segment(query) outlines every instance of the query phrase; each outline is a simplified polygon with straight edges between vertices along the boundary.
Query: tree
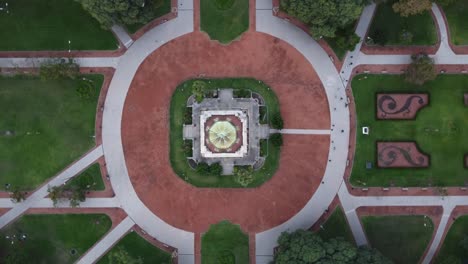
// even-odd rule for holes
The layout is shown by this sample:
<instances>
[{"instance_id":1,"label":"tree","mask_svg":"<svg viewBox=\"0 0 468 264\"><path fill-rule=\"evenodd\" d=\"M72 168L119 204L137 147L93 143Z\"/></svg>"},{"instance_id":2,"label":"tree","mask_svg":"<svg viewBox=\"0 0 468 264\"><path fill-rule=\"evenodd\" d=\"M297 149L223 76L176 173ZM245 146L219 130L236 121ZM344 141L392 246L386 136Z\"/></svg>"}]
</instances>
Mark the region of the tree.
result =
<instances>
[{"instance_id":1,"label":"tree","mask_svg":"<svg viewBox=\"0 0 468 264\"><path fill-rule=\"evenodd\" d=\"M273 133L275 134L270 135L270 140L273 145L279 147L283 145L283 141L282 134L278 133Z\"/></svg>"},{"instance_id":2,"label":"tree","mask_svg":"<svg viewBox=\"0 0 468 264\"><path fill-rule=\"evenodd\" d=\"M135 258L130 255L123 247L117 247L117 250L113 251L110 252L108 256L109 256L109 263L112 264L143 264L143 260L140 258Z\"/></svg>"},{"instance_id":3,"label":"tree","mask_svg":"<svg viewBox=\"0 0 468 264\"><path fill-rule=\"evenodd\" d=\"M291 263L345 263L356 264L377 263L381 264L392 263L375 250L366 248L357 248L353 245L342 238L333 238L329 240L323 240L317 235L309 231L302 230L298 230L291 233L282 233L278 240L279 245L274 258L276 264Z\"/></svg>"},{"instance_id":4,"label":"tree","mask_svg":"<svg viewBox=\"0 0 468 264\"><path fill-rule=\"evenodd\" d=\"M145 24L154 18L157 9L163 4L163 0L76 0L81 3L84 9L88 12L97 20L98 20L103 28L109 28L114 24L128 25L137 24Z\"/></svg>"},{"instance_id":5,"label":"tree","mask_svg":"<svg viewBox=\"0 0 468 264\"><path fill-rule=\"evenodd\" d=\"M56 206L58 202L62 197L63 189L58 186L49 186L48 189L49 194L49 198L53 201L53 205Z\"/></svg>"},{"instance_id":6,"label":"tree","mask_svg":"<svg viewBox=\"0 0 468 264\"><path fill-rule=\"evenodd\" d=\"M13 202L18 203L24 201L26 197L26 192L22 191L17 187L16 187L11 194L10 197Z\"/></svg>"},{"instance_id":7,"label":"tree","mask_svg":"<svg viewBox=\"0 0 468 264\"><path fill-rule=\"evenodd\" d=\"M281 0L281 8L290 15L297 18L308 25L310 33L314 38L329 37L335 37L335 31L339 28L343 28L357 19L358 19L364 6L365 6L370 2L367 0Z\"/></svg>"},{"instance_id":8,"label":"tree","mask_svg":"<svg viewBox=\"0 0 468 264\"><path fill-rule=\"evenodd\" d=\"M408 82L416 84L421 85L428 81L435 79L437 75L436 70L433 59L426 54L412 55L412 62L407 68L405 80Z\"/></svg>"},{"instance_id":9,"label":"tree","mask_svg":"<svg viewBox=\"0 0 468 264\"><path fill-rule=\"evenodd\" d=\"M283 129L284 125L283 119L282 118L280 112L275 112L272 116L271 124L272 128L277 129Z\"/></svg>"},{"instance_id":10,"label":"tree","mask_svg":"<svg viewBox=\"0 0 468 264\"><path fill-rule=\"evenodd\" d=\"M392 7L394 11L404 17L408 17L408 16L420 14L426 11L431 10L432 6L432 4L431 0L399 0L399 1L393 4Z\"/></svg>"}]
</instances>

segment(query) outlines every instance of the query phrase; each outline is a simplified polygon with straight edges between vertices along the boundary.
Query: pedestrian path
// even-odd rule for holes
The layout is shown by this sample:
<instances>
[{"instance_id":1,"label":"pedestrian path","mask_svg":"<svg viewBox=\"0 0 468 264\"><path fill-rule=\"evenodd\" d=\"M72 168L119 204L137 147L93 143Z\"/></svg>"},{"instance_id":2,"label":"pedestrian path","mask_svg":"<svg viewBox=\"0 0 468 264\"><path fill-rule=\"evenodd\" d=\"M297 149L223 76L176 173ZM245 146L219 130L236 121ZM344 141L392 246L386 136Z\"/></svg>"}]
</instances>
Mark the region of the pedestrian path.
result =
<instances>
[{"instance_id":1,"label":"pedestrian path","mask_svg":"<svg viewBox=\"0 0 468 264\"><path fill-rule=\"evenodd\" d=\"M98 260L114 245L132 228L135 224L130 217L127 217L107 234L96 244L87 252L81 258L76 264L85 264L94 263Z\"/></svg>"},{"instance_id":2,"label":"pedestrian path","mask_svg":"<svg viewBox=\"0 0 468 264\"><path fill-rule=\"evenodd\" d=\"M125 29L121 26L116 24L112 26L111 29L123 45L127 48L128 48L133 44L133 40L132 39Z\"/></svg>"},{"instance_id":3,"label":"pedestrian path","mask_svg":"<svg viewBox=\"0 0 468 264\"><path fill-rule=\"evenodd\" d=\"M338 72L330 60L327 53L306 33L292 24L273 15L271 2L260 0L256 6L256 30L276 37L288 43L298 50L309 62L313 66L324 86L329 104L331 122L334 128L330 133L330 140L339 146L349 146L349 133L350 123L348 106L339 98L346 98L345 88L342 83ZM337 152L330 143L329 159L321 185L302 210L282 224L269 230L256 234L256 264L269 263L273 258L273 253L274 249L277 245L277 239L282 232L300 229L308 229L322 214L327 208L334 198L342 181L347 162L348 148L344 148Z\"/></svg>"},{"instance_id":4,"label":"pedestrian path","mask_svg":"<svg viewBox=\"0 0 468 264\"><path fill-rule=\"evenodd\" d=\"M126 96L132 80L139 66L147 56L169 41L193 31L193 10L187 1L181 2L184 8L179 8L177 17L150 30L132 44L126 52L120 59L118 63L106 97L102 128L103 147L112 186L120 205L134 222L146 232L160 241L178 249L178 253L184 256L178 263L194 263L194 234L177 228L170 225L151 212L139 198L136 193L130 180L126 166L121 138L121 130L122 114Z\"/></svg>"},{"instance_id":5,"label":"pedestrian path","mask_svg":"<svg viewBox=\"0 0 468 264\"><path fill-rule=\"evenodd\" d=\"M280 129L282 130L275 129L271 129L269 130L270 134L278 133L282 134L286 134L305 135L329 135L331 134L331 130L329 129Z\"/></svg>"},{"instance_id":6,"label":"pedestrian path","mask_svg":"<svg viewBox=\"0 0 468 264\"><path fill-rule=\"evenodd\" d=\"M38 58L22 58L17 57L13 58L0 58L0 68L38 68L42 64L50 60L51 58L44 57ZM110 67L115 68L117 65L120 57L77 57L72 59L82 67Z\"/></svg>"},{"instance_id":7,"label":"pedestrian path","mask_svg":"<svg viewBox=\"0 0 468 264\"><path fill-rule=\"evenodd\" d=\"M98 146L86 154L60 173L55 177L50 180L41 187L35 191L24 201L20 203L15 204L13 208L0 217L0 229L21 215L27 210L32 207L37 203L41 201L44 197L48 195L48 186L59 186L65 183L83 170L88 167L103 155L103 150L101 146Z\"/></svg>"}]
</instances>

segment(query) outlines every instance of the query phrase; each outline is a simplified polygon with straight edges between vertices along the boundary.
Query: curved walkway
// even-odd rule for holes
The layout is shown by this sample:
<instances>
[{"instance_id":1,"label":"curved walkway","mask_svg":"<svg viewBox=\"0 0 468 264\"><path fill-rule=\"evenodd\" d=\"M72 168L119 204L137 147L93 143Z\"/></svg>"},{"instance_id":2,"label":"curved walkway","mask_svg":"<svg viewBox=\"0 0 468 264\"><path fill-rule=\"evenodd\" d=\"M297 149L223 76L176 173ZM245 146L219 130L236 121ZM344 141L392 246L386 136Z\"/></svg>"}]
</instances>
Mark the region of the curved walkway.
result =
<instances>
[{"instance_id":1,"label":"curved walkway","mask_svg":"<svg viewBox=\"0 0 468 264\"><path fill-rule=\"evenodd\" d=\"M152 52L170 40L191 32L193 28L193 10L186 9L178 12L178 17L151 30L135 42L120 59L113 77L106 99L104 111L102 128L103 148L112 185L121 206L133 221L152 236L157 238L161 241L177 248L180 256L181 263L194 263L194 234L172 227L153 214L139 199L132 186L126 169L121 137L121 122L123 107L130 83L142 61Z\"/></svg>"},{"instance_id":2,"label":"curved walkway","mask_svg":"<svg viewBox=\"0 0 468 264\"><path fill-rule=\"evenodd\" d=\"M324 86L328 98L332 128L331 135L331 141L329 153L329 163L326 169L321 186L303 208L303 209L285 223L256 235L256 264L269 263L272 259L272 255L278 236L283 232L303 228L309 228L321 215L333 200L341 184L347 162L349 139L349 110L345 104L346 98L345 89L340 79L338 72L323 49L307 34L300 29L285 21L273 16L271 1L263 1L261 0L257 2L256 20L256 27L257 31L266 33L279 38L290 44L303 54L316 71ZM340 146L339 150L335 150L335 145Z\"/></svg>"}]
</instances>

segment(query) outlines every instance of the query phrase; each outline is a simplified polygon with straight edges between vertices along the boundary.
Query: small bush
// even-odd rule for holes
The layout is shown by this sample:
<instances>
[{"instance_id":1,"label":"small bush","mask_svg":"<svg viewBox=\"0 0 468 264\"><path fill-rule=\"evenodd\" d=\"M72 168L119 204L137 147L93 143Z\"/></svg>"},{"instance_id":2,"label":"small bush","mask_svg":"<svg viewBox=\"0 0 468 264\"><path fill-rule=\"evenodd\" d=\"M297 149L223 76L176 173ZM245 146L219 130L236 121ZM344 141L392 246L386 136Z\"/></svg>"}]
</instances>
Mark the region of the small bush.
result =
<instances>
[{"instance_id":1,"label":"small bush","mask_svg":"<svg viewBox=\"0 0 468 264\"><path fill-rule=\"evenodd\" d=\"M243 88L239 89L234 90L234 97L241 98L249 98L251 97L251 93L250 90Z\"/></svg>"},{"instance_id":2,"label":"small bush","mask_svg":"<svg viewBox=\"0 0 468 264\"><path fill-rule=\"evenodd\" d=\"M184 124L192 124L192 109L191 107L187 107L185 108L184 117Z\"/></svg>"},{"instance_id":3,"label":"small bush","mask_svg":"<svg viewBox=\"0 0 468 264\"><path fill-rule=\"evenodd\" d=\"M206 163L202 163L204 162L200 163L199 163L196 168L197 173L199 173L203 175L208 175L217 176L221 175L222 171L222 167L219 163L215 163L211 165L211 166Z\"/></svg>"},{"instance_id":4,"label":"small bush","mask_svg":"<svg viewBox=\"0 0 468 264\"><path fill-rule=\"evenodd\" d=\"M192 141L190 140L184 140L183 150L186 157L191 157L193 153L192 152Z\"/></svg>"},{"instance_id":5,"label":"small bush","mask_svg":"<svg viewBox=\"0 0 468 264\"><path fill-rule=\"evenodd\" d=\"M277 112L272 115L272 117L271 124L272 128L277 129L283 129L284 123L283 125L283 120L281 116L280 112Z\"/></svg>"},{"instance_id":6,"label":"small bush","mask_svg":"<svg viewBox=\"0 0 468 264\"><path fill-rule=\"evenodd\" d=\"M193 82L192 87L192 92L194 96L196 101L199 103L204 99L205 95L206 88L206 84L205 82L200 80L197 80Z\"/></svg>"},{"instance_id":7,"label":"small bush","mask_svg":"<svg viewBox=\"0 0 468 264\"><path fill-rule=\"evenodd\" d=\"M282 134L278 133L277 133L270 135L269 141L270 140L272 144L273 145L279 147L283 145L283 141Z\"/></svg>"},{"instance_id":8,"label":"small bush","mask_svg":"<svg viewBox=\"0 0 468 264\"><path fill-rule=\"evenodd\" d=\"M253 170L252 166L236 166L234 169L234 175L236 176L236 180L241 186L246 187L251 183L253 182Z\"/></svg>"},{"instance_id":9,"label":"small bush","mask_svg":"<svg viewBox=\"0 0 468 264\"><path fill-rule=\"evenodd\" d=\"M66 59L53 59L41 64L39 71L40 78L43 80L53 80L69 78L74 80L79 73L79 65L72 59L64 60Z\"/></svg>"},{"instance_id":10,"label":"small bush","mask_svg":"<svg viewBox=\"0 0 468 264\"><path fill-rule=\"evenodd\" d=\"M93 97L95 93L95 88L92 82L87 80L81 80L79 83L78 88L77 86L76 90L80 98L87 99L89 99Z\"/></svg>"}]
</instances>

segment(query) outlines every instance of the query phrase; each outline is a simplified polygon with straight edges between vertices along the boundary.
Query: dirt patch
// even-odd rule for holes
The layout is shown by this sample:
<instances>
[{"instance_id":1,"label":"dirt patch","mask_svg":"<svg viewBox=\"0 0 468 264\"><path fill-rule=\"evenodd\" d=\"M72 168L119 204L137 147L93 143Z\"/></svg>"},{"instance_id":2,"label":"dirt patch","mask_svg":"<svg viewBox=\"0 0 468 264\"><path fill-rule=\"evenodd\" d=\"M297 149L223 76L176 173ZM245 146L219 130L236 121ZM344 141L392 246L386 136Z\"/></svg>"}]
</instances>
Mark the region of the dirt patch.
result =
<instances>
[{"instance_id":1,"label":"dirt patch","mask_svg":"<svg viewBox=\"0 0 468 264\"><path fill-rule=\"evenodd\" d=\"M427 94L377 94L376 106L377 110L377 119L414 119L418 111L422 108L427 105L429 101Z\"/></svg>"},{"instance_id":2,"label":"dirt patch","mask_svg":"<svg viewBox=\"0 0 468 264\"><path fill-rule=\"evenodd\" d=\"M267 183L256 189L214 189L193 187L179 178L172 170L169 159L169 139L168 120L170 99L177 85L185 80L201 76L208 78L237 77L252 77L265 82L277 93L286 128L307 128L326 129L330 128L330 118L325 91L313 68L301 54L288 44L266 34L250 32L245 33L241 40L224 47L212 42L202 33L194 32L166 44L151 55L143 62L133 80L125 102L122 124L122 137L127 166L131 180L139 197L151 210L165 221L179 228L196 232L204 232L210 225L226 219L236 224L240 224L245 232L258 232L285 222L300 210L314 193L321 181L326 167L330 139L328 135L285 135L278 171Z\"/></svg>"},{"instance_id":3,"label":"dirt patch","mask_svg":"<svg viewBox=\"0 0 468 264\"><path fill-rule=\"evenodd\" d=\"M415 142L377 142L377 161L378 167L383 168L419 168L428 167L430 160L428 156L420 152Z\"/></svg>"}]
</instances>

